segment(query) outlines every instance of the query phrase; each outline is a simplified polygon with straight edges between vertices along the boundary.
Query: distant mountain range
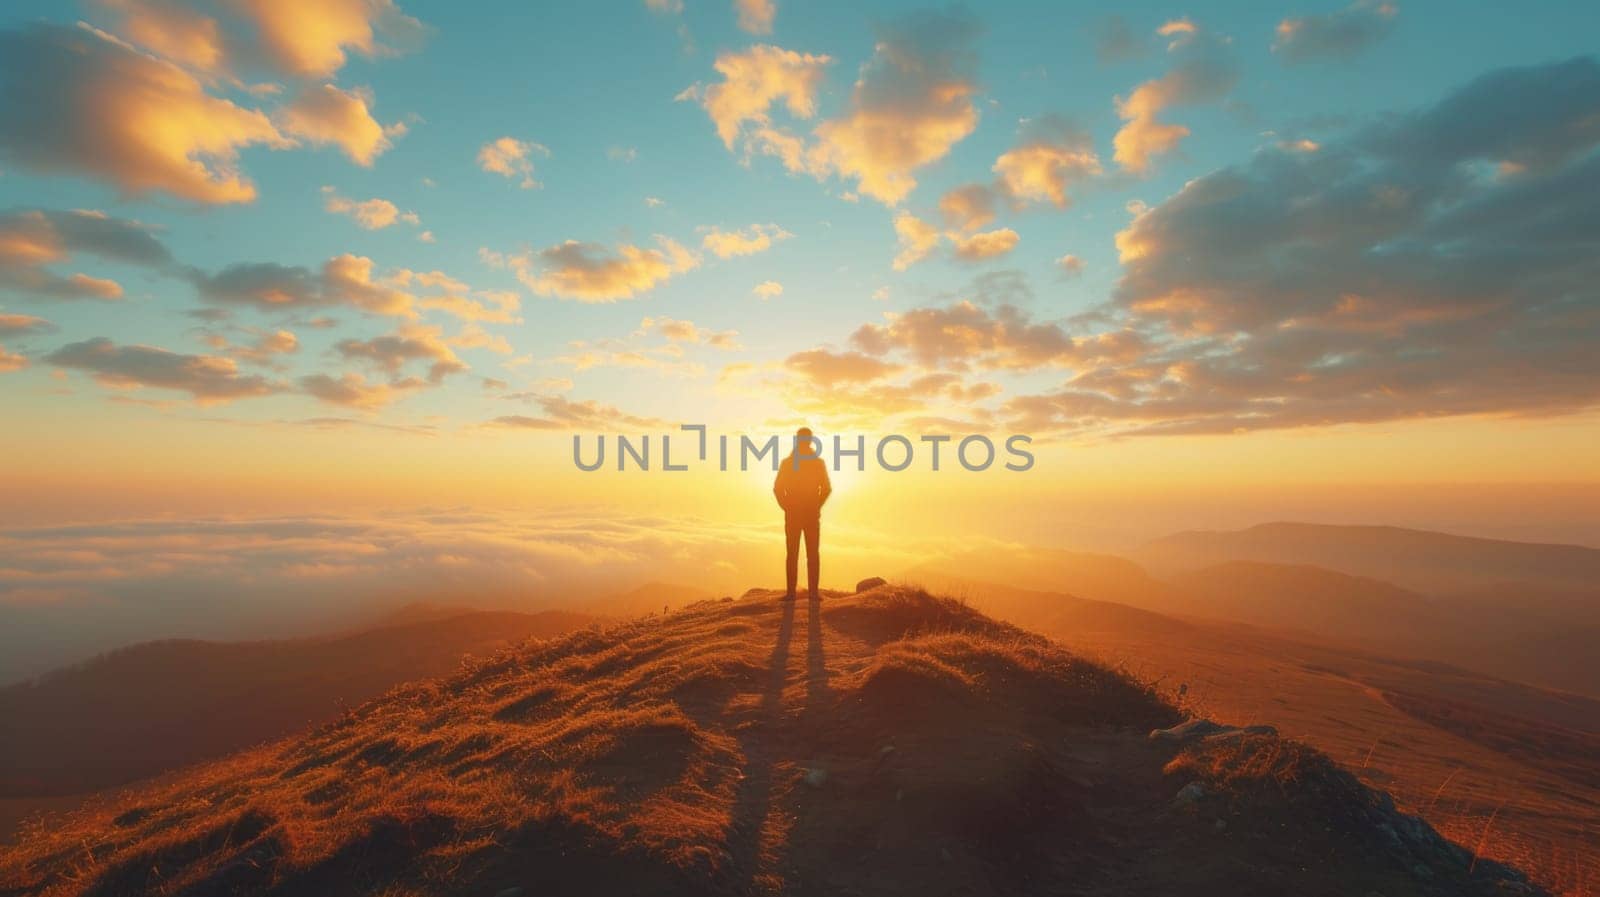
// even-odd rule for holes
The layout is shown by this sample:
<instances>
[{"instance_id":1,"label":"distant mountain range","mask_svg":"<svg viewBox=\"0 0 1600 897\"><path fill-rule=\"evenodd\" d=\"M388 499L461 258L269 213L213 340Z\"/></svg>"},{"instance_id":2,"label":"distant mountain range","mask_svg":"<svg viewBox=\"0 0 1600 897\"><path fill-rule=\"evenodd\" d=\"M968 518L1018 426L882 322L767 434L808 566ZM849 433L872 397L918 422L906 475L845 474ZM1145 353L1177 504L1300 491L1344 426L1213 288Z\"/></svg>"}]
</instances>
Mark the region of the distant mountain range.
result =
<instances>
[{"instance_id":1,"label":"distant mountain range","mask_svg":"<svg viewBox=\"0 0 1600 897\"><path fill-rule=\"evenodd\" d=\"M1131 558L1035 548L996 546L926 562L904 572L905 579L959 594L983 583L1116 603L1170 616L1241 622L1406 657L1441 661L1503 677L1591 695L1600 695L1600 655L1589 646L1600 642L1600 551L1583 547L1507 542L1388 527L1270 524L1236 532L1178 534L1146 545Z\"/></svg>"},{"instance_id":2,"label":"distant mountain range","mask_svg":"<svg viewBox=\"0 0 1600 897\"><path fill-rule=\"evenodd\" d=\"M1509 583L1559 589L1600 590L1600 549L1578 546L1504 541L1385 526L1344 526L1298 523L1270 523L1235 531L1195 531L1179 533L1144 545L1133 558L1158 575L1190 571L1230 561L1309 565L1380 580L1423 593L1447 593Z\"/></svg>"}]
</instances>

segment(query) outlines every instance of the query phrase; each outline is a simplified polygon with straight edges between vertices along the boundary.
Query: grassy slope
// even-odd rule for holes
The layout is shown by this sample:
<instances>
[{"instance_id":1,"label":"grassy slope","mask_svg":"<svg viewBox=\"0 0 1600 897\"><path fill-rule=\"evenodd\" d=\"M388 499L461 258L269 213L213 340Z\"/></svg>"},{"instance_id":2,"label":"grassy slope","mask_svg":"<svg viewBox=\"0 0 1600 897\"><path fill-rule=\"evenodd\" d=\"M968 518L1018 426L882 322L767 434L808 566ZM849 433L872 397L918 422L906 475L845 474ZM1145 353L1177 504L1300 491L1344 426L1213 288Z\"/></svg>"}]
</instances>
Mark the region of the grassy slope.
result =
<instances>
[{"instance_id":1,"label":"grassy slope","mask_svg":"<svg viewBox=\"0 0 1600 897\"><path fill-rule=\"evenodd\" d=\"M407 685L328 726L101 802L30 836L0 856L0 894L214 893L491 894L512 886L530 893L916 893L1232 894L1237 892L1432 894L1489 893L1500 868L1485 862L1469 873L1469 857L1390 815L1381 800L1313 751L1274 738L1181 752L1143 736L1179 714L1138 682L959 605L905 589L887 588L797 609L764 592L510 651L445 680ZM1210 794L1196 805L1174 810L1173 793L1192 779L1207 783ZM1404 845L1379 831L1386 819L1403 829Z\"/></svg>"},{"instance_id":2,"label":"grassy slope","mask_svg":"<svg viewBox=\"0 0 1600 897\"><path fill-rule=\"evenodd\" d=\"M597 622L595 617L567 612L520 613L455 610L432 617L333 637L251 642L159 641L131 646L22 684L0 688L0 715L9 730L0 741L0 798L47 797L96 791L238 750L336 717L343 706L364 702L405 681L448 674L467 653L486 654L531 637L551 637Z\"/></svg>"},{"instance_id":3,"label":"grassy slope","mask_svg":"<svg viewBox=\"0 0 1600 897\"><path fill-rule=\"evenodd\" d=\"M1494 678L1441 664L1407 661L1245 626L1199 620L1179 620L1070 596L968 582L963 588L981 609L1060 641L1070 649L1157 682L1169 696L1185 685L1184 706L1202 715L1239 725L1269 723L1346 764L1367 784L1390 791L1404 809L1422 814L1431 824L1459 842L1480 846L1486 855L1518 865L1560 893L1591 895L1600 872L1600 847L1593 835L1600 818L1600 787L1593 758L1600 753L1600 700Z\"/></svg>"}]
</instances>

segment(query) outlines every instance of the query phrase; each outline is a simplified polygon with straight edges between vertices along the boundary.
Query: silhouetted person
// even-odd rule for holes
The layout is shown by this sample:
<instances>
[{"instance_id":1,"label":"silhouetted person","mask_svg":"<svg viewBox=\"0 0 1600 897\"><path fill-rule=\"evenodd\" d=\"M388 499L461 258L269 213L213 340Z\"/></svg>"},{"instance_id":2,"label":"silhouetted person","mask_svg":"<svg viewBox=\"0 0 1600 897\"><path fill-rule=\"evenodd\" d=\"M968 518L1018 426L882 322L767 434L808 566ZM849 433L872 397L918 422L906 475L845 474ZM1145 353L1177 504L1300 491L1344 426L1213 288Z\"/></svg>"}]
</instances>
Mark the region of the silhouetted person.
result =
<instances>
[{"instance_id":1,"label":"silhouetted person","mask_svg":"<svg viewBox=\"0 0 1600 897\"><path fill-rule=\"evenodd\" d=\"M809 593L812 601L820 600L818 588L820 567L819 544L821 508L832 492L826 465L821 458L821 445L808 427L797 430L795 448L789 457L782 459L774 486L774 494L785 515L787 593L785 600L794 600L796 594L799 543L803 534L806 545Z\"/></svg>"}]
</instances>

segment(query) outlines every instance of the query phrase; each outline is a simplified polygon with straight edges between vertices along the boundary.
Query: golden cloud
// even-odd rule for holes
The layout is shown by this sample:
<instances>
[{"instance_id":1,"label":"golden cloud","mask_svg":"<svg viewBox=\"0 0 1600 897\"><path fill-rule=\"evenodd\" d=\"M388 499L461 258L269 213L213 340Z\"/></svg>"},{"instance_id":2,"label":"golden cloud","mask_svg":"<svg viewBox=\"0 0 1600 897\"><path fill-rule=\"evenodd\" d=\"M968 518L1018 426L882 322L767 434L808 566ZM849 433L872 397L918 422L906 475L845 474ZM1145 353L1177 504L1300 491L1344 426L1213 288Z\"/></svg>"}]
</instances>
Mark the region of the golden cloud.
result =
<instances>
[{"instance_id":1,"label":"golden cloud","mask_svg":"<svg viewBox=\"0 0 1600 897\"><path fill-rule=\"evenodd\" d=\"M958 236L953 239L955 256L963 261L979 261L1002 256L1012 251L1020 240L1019 235L1009 227L977 233L967 236Z\"/></svg>"},{"instance_id":2,"label":"golden cloud","mask_svg":"<svg viewBox=\"0 0 1600 897\"><path fill-rule=\"evenodd\" d=\"M371 95L363 91L345 91L330 83L305 88L289 104L278 111L274 118L283 131L318 145L334 145L340 147L351 160L364 167L370 167L374 159L392 146L390 137L404 134L406 129L403 123L385 126L377 122L370 113Z\"/></svg>"},{"instance_id":3,"label":"golden cloud","mask_svg":"<svg viewBox=\"0 0 1600 897\"><path fill-rule=\"evenodd\" d=\"M892 263L894 270L903 271L924 258L936 249L942 237L937 227L918 218L909 212L902 211L894 217L894 226L899 246L899 250Z\"/></svg>"},{"instance_id":4,"label":"golden cloud","mask_svg":"<svg viewBox=\"0 0 1600 897\"><path fill-rule=\"evenodd\" d=\"M435 326L407 325L401 327L394 333L367 340L345 339L336 344L335 349L339 354L349 359L367 362L389 375L391 384L400 383L403 370L410 362L419 361L428 364L427 378L429 383L438 384L451 374L463 372L468 369L442 337L442 329Z\"/></svg>"},{"instance_id":5,"label":"golden cloud","mask_svg":"<svg viewBox=\"0 0 1600 897\"><path fill-rule=\"evenodd\" d=\"M223 4L204 0L99 0L98 5L117 17L116 30L136 44L194 70L211 75L238 76L243 69L265 67L282 74L309 79L329 77L343 67L349 49L369 58L401 52L417 44L426 29L418 20L404 14L392 0L232 0Z\"/></svg>"},{"instance_id":6,"label":"golden cloud","mask_svg":"<svg viewBox=\"0 0 1600 897\"><path fill-rule=\"evenodd\" d=\"M876 51L856 82L847 114L816 127L817 144L809 151L810 167L857 181L857 192L896 206L917 185L913 171L944 157L952 146L973 132L977 125L975 55L971 48L978 31L977 22L963 13L924 13L880 29Z\"/></svg>"},{"instance_id":7,"label":"golden cloud","mask_svg":"<svg viewBox=\"0 0 1600 897\"><path fill-rule=\"evenodd\" d=\"M771 33L777 10L776 0L733 0L739 27L750 34L763 35Z\"/></svg>"},{"instance_id":8,"label":"golden cloud","mask_svg":"<svg viewBox=\"0 0 1600 897\"><path fill-rule=\"evenodd\" d=\"M746 229L724 231L716 227L710 228L703 238L702 246L716 256L724 259L736 256L752 255L769 249L774 243L794 236L775 224L756 224Z\"/></svg>"},{"instance_id":9,"label":"golden cloud","mask_svg":"<svg viewBox=\"0 0 1600 897\"><path fill-rule=\"evenodd\" d=\"M1118 115L1126 122L1113 138L1115 160L1127 171L1141 173L1147 171L1153 157L1171 152L1190 133L1187 127L1161 122L1158 117L1162 111L1172 106L1187 105L1218 99L1233 88L1237 75L1223 41L1202 31L1186 19L1165 24L1159 33L1175 37L1168 49L1178 58L1173 67L1163 76L1140 83L1127 97L1117 97L1115 103Z\"/></svg>"},{"instance_id":10,"label":"golden cloud","mask_svg":"<svg viewBox=\"0 0 1600 897\"><path fill-rule=\"evenodd\" d=\"M503 257L503 262L513 270L520 281L538 294L591 302L603 302L632 298L679 274L696 268L700 262L699 256L669 238L657 235L655 249L622 244L612 250L602 245L571 240L536 252L527 252Z\"/></svg>"},{"instance_id":11,"label":"golden cloud","mask_svg":"<svg viewBox=\"0 0 1600 897\"><path fill-rule=\"evenodd\" d=\"M425 27L417 20L404 14L392 0L237 0L237 10L256 26L261 47L267 58L281 70L294 76L310 78L327 77L340 69L346 61L346 49L352 49L368 57L394 52L392 47L378 42L379 35L386 36L403 48L420 38Z\"/></svg>"},{"instance_id":12,"label":"golden cloud","mask_svg":"<svg viewBox=\"0 0 1600 897\"><path fill-rule=\"evenodd\" d=\"M810 141L771 122L770 108L782 101L795 119L811 119L816 113L816 96L829 58L760 45L744 52L720 54L713 67L724 79L706 88L690 88L679 97L700 99L725 146L732 151L740 143L747 158L756 153L778 157L788 170L822 179L833 175L856 181L855 193L871 196L889 205L897 205L916 186L914 171L940 159L977 125L975 59L972 48L979 26L969 15L953 12L915 15L880 29L874 56L863 68L844 114L816 126Z\"/></svg>"},{"instance_id":13,"label":"golden cloud","mask_svg":"<svg viewBox=\"0 0 1600 897\"><path fill-rule=\"evenodd\" d=\"M998 157L993 167L1002 190L1016 202L1048 201L1058 208L1065 208L1069 203L1067 188L1071 183L1101 173L1100 161L1093 148L1092 138L1087 132L1055 119L1047 119L1030 123L1019 145Z\"/></svg>"},{"instance_id":14,"label":"golden cloud","mask_svg":"<svg viewBox=\"0 0 1600 897\"><path fill-rule=\"evenodd\" d=\"M236 361L228 357L182 354L146 345L119 345L107 338L101 337L67 345L46 356L43 360L55 366L88 372L103 385L124 389L147 387L187 392L200 403L207 404L270 394L280 390L279 386L255 375L240 375Z\"/></svg>"},{"instance_id":15,"label":"golden cloud","mask_svg":"<svg viewBox=\"0 0 1600 897\"><path fill-rule=\"evenodd\" d=\"M324 209L332 213L347 215L356 221L363 229L374 230L386 228L400 222L420 226L420 219L414 212L402 211L392 202L379 198L357 201L341 196L331 187L324 186L322 190L325 196Z\"/></svg>"},{"instance_id":16,"label":"golden cloud","mask_svg":"<svg viewBox=\"0 0 1600 897\"><path fill-rule=\"evenodd\" d=\"M533 154L548 156L550 150L541 144L519 140L509 136L504 136L483 145L478 152L477 161L481 170L510 178L521 178L519 186L524 189L536 189L542 186L534 177Z\"/></svg>"},{"instance_id":17,"label":"golden cloud","mask_svg":"<svg viewBox=\"0 0 1600 897\"><path fill-rule=\"evenodd\" d=\"M326 374L318 374L301 377L298 382L302 390L307 394L326 403L365 410L375 410L390 404L410 392L422 387L423 381L413 378L395 383L369 382L362 374L346 373L337 379Z\"/></svg>"},{"instance_id":18,"label":"golden cloud","mask_svg":"<svg viewBox=\"0 0 1600 897\"><path fill-rule=\"evenodd\" d=\"M995 214L994 192L984 184L969 184L949 190L940 198L939 209L947 226L963 231L973 231L993 221Z\"/></svg>"},{"instance_id":19,"label":"golden cloud","mask_svg":"<svg viewBox=\"0 0 1600 897\"><path fill-rule=\"evenodd\" d=\"M34 209L0 213L0 290L13 290L35 296L59 299L119 299L124 292L117 282L76 272L64 277L49 270L49 265L69 260L75 252L157 269L168 269L172 262L170 254L145 225L135 221L112 217L96 211L75 210L67 212Z\"/></svg>"},{"instance_id":20,"label":"golden cloud","mask_svg":"<svg viewBox=\"0 0 1600 897\"><path fill-rule=\"evenodd\" d=\"M160 191L198 204L246 203L256 198L255 186L236 169L238 150L256 143L279 149L294 145L265 114L208 94L196 78L174 64L136 50L112 36L87 27L34 26L0 34L0 72L13 85L11 99L0 112L0 153L24 168L45 172L79 171L101 179L132 195Z\"/></svg>"},{"instance_id":21,"label":"golden cloud","mask_svg":"<svg viewBox=\"0 0 1600 897\"><path fill-rule=\"evenodd\" d=\"M746 124L753 122L761 129L771 124L768 111L774 103L783 102L791 115L802 120L815 116L815 101L826 67L832 60L826 55L804 54L769 45L756 45L745 51L720 53L712 66L725 80L704 89L701 101L725 146L732 150ZM685 98L693 96L692 89L679 96Z\"/></svg>"}]
</instances>

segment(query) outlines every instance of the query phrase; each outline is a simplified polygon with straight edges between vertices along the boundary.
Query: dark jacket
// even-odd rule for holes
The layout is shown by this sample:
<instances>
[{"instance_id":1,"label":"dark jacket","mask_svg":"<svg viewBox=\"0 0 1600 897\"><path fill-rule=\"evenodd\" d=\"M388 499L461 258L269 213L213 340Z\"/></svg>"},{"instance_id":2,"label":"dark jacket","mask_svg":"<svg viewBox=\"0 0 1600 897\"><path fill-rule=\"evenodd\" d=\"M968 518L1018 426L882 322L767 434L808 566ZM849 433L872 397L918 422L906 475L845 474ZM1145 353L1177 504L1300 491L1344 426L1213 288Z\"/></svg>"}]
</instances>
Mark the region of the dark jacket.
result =
<instances>
[{"instance_id":1,"label":"dark jacket","mask_svg":"<svg viewBox=\"0 0 1600 897\"><path fill-rule=\"evenodd\" d=\"M774 494L780 506L790 515L816 516L832 491L826 464L821 458L800 457L798 463L792 454L781 461L774 485Z\"/></svg>"}]
</instances>

